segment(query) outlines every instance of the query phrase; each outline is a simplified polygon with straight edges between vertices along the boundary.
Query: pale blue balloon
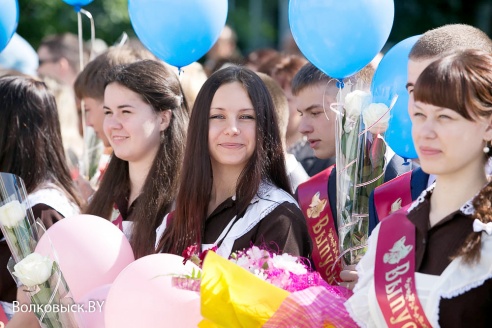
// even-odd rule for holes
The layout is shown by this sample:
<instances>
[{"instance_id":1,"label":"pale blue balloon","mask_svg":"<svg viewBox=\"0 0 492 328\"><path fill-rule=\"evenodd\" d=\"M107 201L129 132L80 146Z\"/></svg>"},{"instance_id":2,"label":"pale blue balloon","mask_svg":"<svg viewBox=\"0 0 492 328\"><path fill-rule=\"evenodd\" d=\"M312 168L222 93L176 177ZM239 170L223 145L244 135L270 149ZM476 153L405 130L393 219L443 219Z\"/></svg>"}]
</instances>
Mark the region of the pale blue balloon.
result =
<instances>
[{"instance_id":1,"label":"pale blue balloon","mask_svg":"<svg viewBox=\"0 0 492 328\"><path fill-rule=\"evenodd\" d=\"M409 96L406 87L408 74L407 74L408 56L413 46L420 37L420 35L416 35L408 38L398 43L391 48L382 59L377 68L372 81L371 88L374 102L384 103L389 106L394 97L398 96L397 100L391 112L391 117L389 123L389 127L385 135L385 140L397 155L407 159L412 159L417 158L417 154L413 142L411 131L412 126L408 112L408 102Z\"/></svg>"},{"instance_id":2,"label":"pale blue balloon","mask_svg":"<svg viewBox=\"0 0 492 328\"><path fill-rule=\"evenodd\" d=\"M128 6L131 23L140 41L155 55L162 60L178 68L188 65L197 60L207 53L216 41L225 25L228 9L228 0L129 0Z\"/></svg>"},{"instance_id":3,"label":"pale blue balloon","mask_svg":"<svg viewBox=\"0 0 492 328\"><path fill-rule=\"evenodd\" d=\"M17 0L0 0L0 51L2 51L7 45L16 31L18 25L19 15L19 9Z\"/></svg>"},{"instance_id":4,"label":"pale blue balloon","mask_svg":"<svg viewBox=\"0 0 492 328\"><path fill-rule=\"evenodd\" d=\"M75 11L78 12L80 11L81 7L82 7L94 1L92 0L62 0L66 3L74 7Z\"/></svg>"},{"instance_id":5,"label":"pale blue balloon","mask_svg":"<svg viewBox=\"0 0 492 328\"><path fill-rule=\"evenodd\" d=\"M360 70L372 60L384 46L391 31L394 18L394 5L393 0L350 0L346 1L336 0L289 0L289 22L293 37L305 57L314 65L331 77L340 79L352 75Z\"/></svg>"}]
</instances>

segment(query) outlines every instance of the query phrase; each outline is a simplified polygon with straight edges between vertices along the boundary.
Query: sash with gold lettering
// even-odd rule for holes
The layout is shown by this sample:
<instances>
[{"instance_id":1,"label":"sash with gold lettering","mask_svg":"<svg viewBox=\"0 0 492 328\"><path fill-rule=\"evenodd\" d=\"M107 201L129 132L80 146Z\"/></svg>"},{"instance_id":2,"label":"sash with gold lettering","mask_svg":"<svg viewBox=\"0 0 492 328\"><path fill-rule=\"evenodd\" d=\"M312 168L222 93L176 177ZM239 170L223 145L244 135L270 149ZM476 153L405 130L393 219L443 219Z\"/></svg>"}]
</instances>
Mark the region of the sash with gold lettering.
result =
<instances>
[{"instance_id":1,"label":"sash with gold lettering","mask_svg":"<svg viewBox=\"0 0 492 328\"><path fill-rule=\"evenodd\" d=\"M381 222L377 244L374 277L377 300L388 327L400 327L405 328L416 327L432 327L427 318L418 297L416 289L415 272L415 226L406 218L406 210L401 210L394 213Z\"/></svg>"},{"instance_id":2,"label":"sash with gold lettering","mask_svg":"<svg viewBox=\"0 0 492 328\"><path fill-rule=\"evenodd\" d=\"M309 233L313 243L312 259L317 270L326 282L335 285L341 271L341 262L337 260L339 256L338 235L335 227L333 215L331 211L327 190L328 182L330 174L334 167L334 165L315 175L307 181L298 186L298 193L299 203L307 222Z\"/></svg>"},{"instance_id":3,"label":"sash with gold lettering","mask_svg":"<svg viewBox=\"0 0 492 328\"><path fill-rule=\"evenodd\" d=\"M390 214L411 203L412 202L411 189L411 181L412 171L409 171L377 187L374 191L374 201L375 207L379 220L381 221Z\"/></svg>"}]
</instances>

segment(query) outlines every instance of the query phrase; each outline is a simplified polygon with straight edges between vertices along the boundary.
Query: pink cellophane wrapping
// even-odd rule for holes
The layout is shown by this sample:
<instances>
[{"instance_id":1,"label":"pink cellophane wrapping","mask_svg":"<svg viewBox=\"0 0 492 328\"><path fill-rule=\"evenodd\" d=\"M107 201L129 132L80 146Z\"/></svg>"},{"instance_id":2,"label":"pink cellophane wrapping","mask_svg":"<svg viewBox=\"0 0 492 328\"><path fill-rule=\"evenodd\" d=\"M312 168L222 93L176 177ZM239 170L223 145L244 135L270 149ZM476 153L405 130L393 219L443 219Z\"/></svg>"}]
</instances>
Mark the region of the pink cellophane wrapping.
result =
<instances>
[{"instance_id":1,"label":"pink cellophane wrapping","mask_svg":"<svg viewBox=\"0 0 492 328\"><path fill-rule=\"evenodd\" d=\"M293 292L284 300L279 308L263 327L265 328L284 327L296 327L300 328L323 327L339 327L354 328L358 327L356 323L350 317L344 306L344 302L351 296L351 292L343 287L333 286L318 286L316 287L310 287L301 291Z\"/></svg>"}]
</instances>

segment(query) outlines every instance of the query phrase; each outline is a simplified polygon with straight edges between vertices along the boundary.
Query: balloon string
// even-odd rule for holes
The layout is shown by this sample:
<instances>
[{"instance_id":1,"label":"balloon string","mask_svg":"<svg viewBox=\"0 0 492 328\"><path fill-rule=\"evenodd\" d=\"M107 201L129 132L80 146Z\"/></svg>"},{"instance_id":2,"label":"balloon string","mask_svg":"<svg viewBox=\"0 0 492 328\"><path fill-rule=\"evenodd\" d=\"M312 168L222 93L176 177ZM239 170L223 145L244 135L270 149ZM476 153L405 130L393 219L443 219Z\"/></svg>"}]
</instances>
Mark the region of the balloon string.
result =
<instances>
[{"instance_id":1,"label":"balloon string","mask_svg":"<svg viewBox=\"0 0 492 328\"><path fill-rule=\"evenodd\" d=\"M339 80L335 79L330 79L326 84L323 93L323 97L322 102L323 108L323 112L327 120L330 120L330 118L328 117L325 105L325 97L329 86L332 81L336 81L337 82L337 86L339 89L339 93L338 91L337 98L338 98L338 94L341 94L341 91L343 87L343 83L341 84L340 85ZM329 106L330 110L338 114L340 114L340 113L336 108L335 110L334 105L337 106L342 104L338 102L338 99L336 103L331 103Z\"/></svg>"},{"instance_id":2,"label":"balloon string","mask_svg":"<svg viewBox=\"0 0 492 328\"><path fill-rule=\"evenodd\" d=\"M94 48L95 38L95 27L94 20L92 14L88 11L84 9L81 9L80 12L86 16L90 20L91 32L91 46L89 60L92 60L95 56Z\"/></svg>"},{"instance_id":3,"label":"balloon string","mask_svg":"<svg viewBox=\"0 0 492 328\"><path fill-rule=\"evenodd\" d=\"M85 178L89 179L89 160L87 146L87 132L85 118L86 115L85 110L85 105L82 99L80 99L80 105L82 125L82 133L84 142L83 147L82 174ZM77 12L78 26L78 32L79 54L79 67L81 72L84 67L84 62L83 53L84 55L83 46L83 36L82 19L82 15L80 11Z\"/></svg>"},{"instance_id":4,"label":"balloon string","mask_svg":"<svg viewBox=\"0 0 492 328\"><path fill-rule=\"evenodd\" d=\"M127 41L128 39L128 34L125 32L123 32L121 36L121 39L116 46L119 47L123 46Z\"/></svg>"}]
</instances>

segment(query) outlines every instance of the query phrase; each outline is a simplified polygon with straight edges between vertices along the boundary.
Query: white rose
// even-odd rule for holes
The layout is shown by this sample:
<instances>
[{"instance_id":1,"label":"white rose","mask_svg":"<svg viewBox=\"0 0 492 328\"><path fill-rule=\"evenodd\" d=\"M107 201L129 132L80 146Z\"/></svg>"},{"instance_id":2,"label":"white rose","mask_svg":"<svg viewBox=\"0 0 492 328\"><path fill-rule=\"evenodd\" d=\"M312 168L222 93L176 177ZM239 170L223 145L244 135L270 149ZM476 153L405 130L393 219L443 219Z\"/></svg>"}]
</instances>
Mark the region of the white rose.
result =
<instances>
[{"instance_id":1,"label":"white rose","mask_svg":"<svg viewBox=\"0 0 492 328\"><path fill-rule=\"evenodd\" d=\"M360 90L356 90L349 93L345 96L344 106L347 117L352 117L352 118L360 116L363 109L369 105L371 101L371 93Z\"/></svg>"},{"instance_id":2,"label":"white rose","mask_svg":"<svg viewBox=\"0 0 492 328\"><path fill-rule=\"evenodd\" d=\"M0 207L0 223L4 226L8 228L12 228L18 225L20 221L24 219L26 215L26 211L25 206L18 201L19 200L14 200Z\"/></svg>"},{"instance_id":3,"label":"white rose","mask_svg":"<svg viewBox=\"0 0 492 328\"><path fill-rule=\"evenodd\" d=\"M388 129L390 116L388 106L382 103L371 103L362 113L364 123L366 128L369 128L369 131L374 134L379 134L383 133Z\"/></svg>"},{"instance_id":4,"label":"white rose","mask_svg":"<svg viewBox=\"0 0 492 328\"><path fill-rule=\"evenodd\" d=\"M48 257L43 256L38 253L31 253L22 260L15 265L13 274L18 277L22 284L28 287L32 287L46 282L51 275L52 271L53 261Z\"/></svg>"}]
</instances>

